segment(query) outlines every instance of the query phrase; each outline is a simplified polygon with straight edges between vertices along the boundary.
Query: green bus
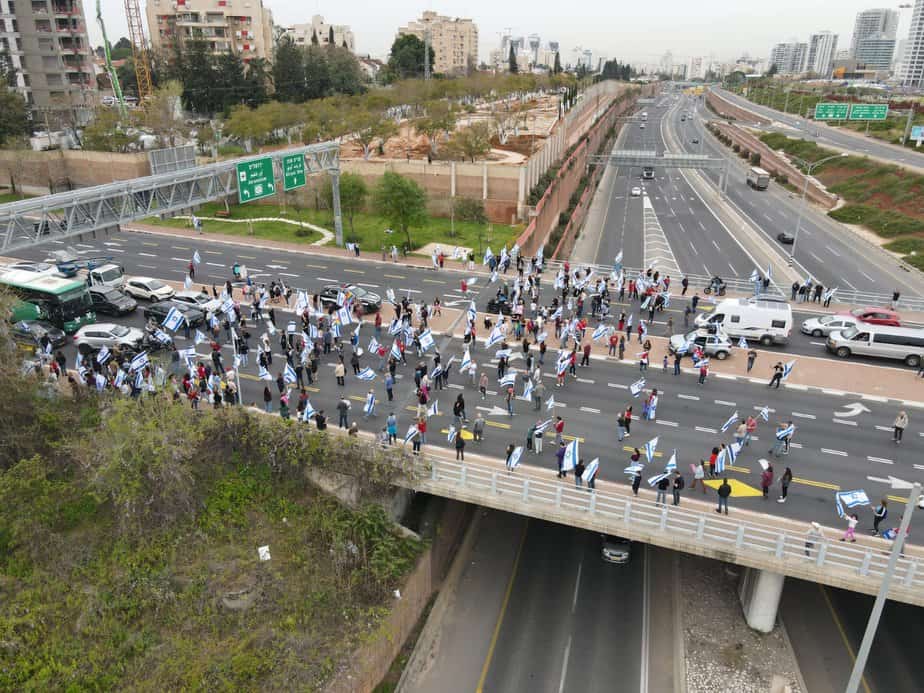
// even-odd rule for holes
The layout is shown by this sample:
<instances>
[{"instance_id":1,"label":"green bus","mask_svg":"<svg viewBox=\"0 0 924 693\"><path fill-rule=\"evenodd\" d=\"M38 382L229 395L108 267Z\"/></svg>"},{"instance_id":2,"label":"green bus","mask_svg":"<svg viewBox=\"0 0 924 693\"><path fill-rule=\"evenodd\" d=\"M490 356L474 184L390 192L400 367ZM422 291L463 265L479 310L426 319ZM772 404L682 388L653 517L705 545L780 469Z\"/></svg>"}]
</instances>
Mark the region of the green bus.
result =
<instances>
[{"instance_id":1,"label":"green bus","mask_svg":"<svg viewBox=\"0 0 924 693\"><path fill-rule=\"evenodd\" d=\"M15 321L34 318L34 308L38 309L40 317L68 333L73 333L83 326L94 323L96 319L86 281L82 278L65 278L54 272L37 272L21 269L0 272L0 288L5 287L22 302L14 306L11 318Z\"/></svg>"}]
</instances>

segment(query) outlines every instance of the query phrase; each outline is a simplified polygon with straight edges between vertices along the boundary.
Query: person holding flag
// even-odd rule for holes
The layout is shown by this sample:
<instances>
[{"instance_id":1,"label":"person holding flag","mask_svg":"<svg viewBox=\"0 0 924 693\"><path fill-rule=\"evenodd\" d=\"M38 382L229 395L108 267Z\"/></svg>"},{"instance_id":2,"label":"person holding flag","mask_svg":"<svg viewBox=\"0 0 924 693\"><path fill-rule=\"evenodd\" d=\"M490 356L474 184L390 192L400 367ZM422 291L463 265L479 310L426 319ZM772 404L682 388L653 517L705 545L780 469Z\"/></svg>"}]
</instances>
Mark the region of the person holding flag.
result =
<instances>
[{"instance_id":1,"label":"person holding flag","mask_svg":"<svg viewBox=\"0 0 924 693\"><path fill-rule=\"evenodd\" d=\"M366 401L364 407L364 418L367 419L371 416L374 416L375 407L376 403L376 399L375 395L374 388L370 388L368 392L366 397Z\"/></svg>"}]
</instances>

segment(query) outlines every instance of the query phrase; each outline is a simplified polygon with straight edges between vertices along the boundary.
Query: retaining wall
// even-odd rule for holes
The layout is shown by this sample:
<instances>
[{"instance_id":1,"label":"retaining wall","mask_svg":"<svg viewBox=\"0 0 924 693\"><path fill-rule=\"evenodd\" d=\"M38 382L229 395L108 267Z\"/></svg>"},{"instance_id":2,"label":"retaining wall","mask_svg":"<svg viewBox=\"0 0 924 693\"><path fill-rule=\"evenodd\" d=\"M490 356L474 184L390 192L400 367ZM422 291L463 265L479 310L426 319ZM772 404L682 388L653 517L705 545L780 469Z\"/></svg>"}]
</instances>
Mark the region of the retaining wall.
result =
<instances>
[{"instance_id":1,"label":"retaining wall","mask_svg":"<svg viewBox=\"0 0 924 693\"><path fill-rule=\"evenodd\" d=\"M729 101L710 90L706 91L706 103L721 117L761 124L770 124L770 120L758 114L743 108Z\"/></svg>"},{"instance_id":2,"label":"retaining wall","mask_svg":"<svg viewBox=\"0 0 924 693\"><path fill-rule=\"evenodd\" d=\"M29 150L0 150L0 186L9 186L15 181L18 190L30 194L39 195L98 185L150 175L150 167L146 153L121 154L78 150L33 151Z\"/></svg>"}]
</instances>

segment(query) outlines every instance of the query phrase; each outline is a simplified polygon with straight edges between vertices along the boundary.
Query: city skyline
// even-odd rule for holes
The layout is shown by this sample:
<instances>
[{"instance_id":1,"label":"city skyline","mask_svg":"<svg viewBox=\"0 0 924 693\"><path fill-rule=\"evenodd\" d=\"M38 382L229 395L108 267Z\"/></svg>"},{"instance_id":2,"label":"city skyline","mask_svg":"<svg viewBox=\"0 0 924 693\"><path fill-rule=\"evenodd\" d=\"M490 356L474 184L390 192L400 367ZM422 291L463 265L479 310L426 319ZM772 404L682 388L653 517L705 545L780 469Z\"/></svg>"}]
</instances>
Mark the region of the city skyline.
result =
<instances>
[{"instance_id":1,"label":"city skyline","mask_svg":"<svg viewBox=\"0 0 924 693\"><path fill-rule=\"evenodd\" d=\"M616 7L601 3L586 5L582 15L563 16L550 5L547 12L533 4L519 3L503 6L478 0L471 2L420 3L401 0L371 8L362 3L300 3L295 0L268 0L264 3L273 13L274 20L280 27L309 21L313 14L322 14L328 22L349 25L356 36L356 53L384 59L399 28L429 8L440 14L472 19L479 31L479 62L488 62L490 51L496 48L505 29L512 28L514 35L533 33L559 41L563 60L576 45L591 49L593 53L637 64L656 64L665 51L670 50L678 62L712 54L719 61L730 61L744 53L765 58L774 44L825 30L841 35L841 46L849 46L857 12L878 6L875 2L856 0L841 4L836 14L820 3L811 7L789 0L772 5L742 8L717 0L708 0L695 6L671 0L654 15L647 6ZM123 0L101 0L111 42L127 34ZM101 32L90 12L87 21L91 44L101 44ZM905 38L910 20L910 10L901 10L898 38ZM715 36L715 26L734 27Z\"/></svg>"}]
</instances>

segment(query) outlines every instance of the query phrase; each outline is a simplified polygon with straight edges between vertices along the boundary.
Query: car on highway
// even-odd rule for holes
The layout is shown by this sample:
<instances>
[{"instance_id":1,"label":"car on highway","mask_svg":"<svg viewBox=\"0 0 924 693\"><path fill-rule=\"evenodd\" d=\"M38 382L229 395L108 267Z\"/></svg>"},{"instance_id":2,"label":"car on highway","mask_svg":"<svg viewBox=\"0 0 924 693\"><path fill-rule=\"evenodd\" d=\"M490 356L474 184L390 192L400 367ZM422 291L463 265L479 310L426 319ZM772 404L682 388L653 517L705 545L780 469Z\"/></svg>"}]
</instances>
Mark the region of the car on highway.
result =
<instances>
[{"instance_id":1,"label":"car on highway","mask_svg":"<svg viewBox=\"0 0 924 693\"><path fill-rule=\"evenodd\" d=\"M175 293L174 289L157 279L146 277L130 277L126 280L124 288L125 292L137 299L143 299L153 301L162 301L173 297Z\"/></svg>"},{"instance_id":2,"label":"car on highway","mask_svg":"<svg viewBox=\"0 0 924 693\"><path fill-rule=\"evenodd\" d=\"M221 300L211 297L207 293L199 291L187 291L183 290L176 293L172 299L173 301L194 307L205 312L217 312L222 304Z\"/></svg>"},{"instance_id":3,"label":"car on highway","mask_svg":"<svg viewBox=\"0 0 924 693\"><path fill-rule=\"evenodd\" d=\"M40 344L42 339L47 336L53 348L58 348L64 346L67 342L67 337L64 331L47 322L39 320L32 320L30 321L18 321L12 327L12 336L15 341L28 344Z\"/></svg>"},{"instance_id":4,"label":"car on highway","mask_svg":"<svg viewBox=\"0 0 924 693\"><path fill-rule=\"evenodd\" d=\"M141 344L144 338L143 332L139 329L111 323L97 323L92 325L87 325L79 329L74 335L73 340L79 352L84 355L100 349L104 346L111 349L115 347L126 347L130 349L137 349Z\"/></svg>"},{"instance_id":5,"label":"car on highway","mask_svg":"<svg viewBox=\"0 0 924 693\"><path fill-rule=\"evenodd\" d=\"M902 323L899 314L893 310L881 308L858 308L850 311L850 315L865 323L900 327Z\"/></svg>"},{"instance_id":6,"label":"car on highway","mask_svg":"<svg viewBox=\"0 0 924 693\"><path fill-rule=\"evenodd\" d=\"M861 322L842 331L831 331L825 343L826 349L841 358L848 358L854 354L864 356L902 360L908 367L917 368L924 362L924 329L867 324Z\"/></svg>"},{"instance_id":7,"label":"car on highway","mask_svg":"<svg viewBox=\"0 0 924 693\"><path fill-rule=\"evenodd\" d=\"M641 188L636 186L637 187L632 187L630 193L632 197L639 197L641 194Z\"/></svg>"},{"instance_id":8,"label":"car on highway","mask_svg":"<svg viewBox=\"0 0 924 693\"><path fill-rule=\"evenodd\" d=\"M339 302L339 297L341 292L351 294L354 301L358 301L365 313L375 313L381 309L382 301L381 297L377 294L355 285L328 285L321 290L320 299L324 307L328 308L333 305L338 308L342 307Z\"/></svg>"},{"instance_id":9,"label":"car on highway","mask_svg":"<svg viewBox=\"0 0 924 693\"><path fill-rule=\"evenodd\" d=\"M512 311L513 305L510 297L513 293L513 285L504 284L488 302L485 310L488 313L499 313L505 315L510 315Z\"/></svg>"},{"instance_id":10,"label":"car on highway","mask_svg":"<svg viewBox=\"0 0 924 693\"><path fill-rule=\"evenodd\" d=\"M163 323L172 308L176 308L183 315L190 327L195 327L201 324L205 321L205 312L188 304L171 300L154 303L144 308L143 312L145 319L154 319L159 325Z\"/></svg>"},{"instance_id":11,"label":"car on highway","mask_svg":"<svg viewBox=\"0 0 924 693\"><path fill-rule=\"evenodd\" d=\"M700 142L699 138L693 138L692 140L692 144L699 144Z\"/></svg>"},{"instance_id":12,"label":"car on highway","mask_svg":"<svg viewBox=\"0 0 924 693\"><path fill-rule=\"evenodd\" d=\"M790 245L794 243L795 237L794 235L784 231L777 234L776 239L782 244Z\"/></svg>"},{"instance_id":13,"label":"car on highway","mask_svg":"<svg viewBox=\"0 0 924 693\"><path fill-rule=\"evenodd\" d=\"M815 337L827 337L832 331L840 331L856 325L860 321L856 317L846 314L833 314L810 319L803 321L800 329L803 334L809 335Z\"/></svg>"},{"instance_id":14,"label":"car on highway","mask_svg":"<svg viewBox=\"0 0 924 693\"><path fill-rule=\"evenodd\" d=\"M640 129L645 129L646 125L644 122L640 124Z\"/></svg>"},{"instance_id":15,"label":"car on highway","mask_svg":"<svg viewBox=\"0 0 924 693\"><path fill-rule=\"evenodd\" d=\"M137 301L119 289L103 285L89 286L89 293L93 304L93 308L96 313L116 316L120 316L128 314L134 311L137 307Z\"/></svg>"},{"instance_id":16,"label":"car on highway","mask_svg":"<svg viewBox=\"0 0 924 693\"><path fill-rule=\"evenodd\" d=\"M723 360L728 357L733 347L730 339L719 330L698 329L685 334L674 334L669 341L669 349L670 353L676 353L687 345L686 355L692 356L695 346L699 346L705 355L714 356L719 360Z\"/></svg>"},{"instance_id":17,"label":"car on highway","mask_svg":"<svg viewBox=\"0 0 924 693\"><path fill-rule=\"evenodd\" d=\"M601 551L602 558L605 562L617 564L626 564L630 561L631 555L631 542L623 538L606 535L601 535L602 544Z\"/></svg>"}]
</instances>

